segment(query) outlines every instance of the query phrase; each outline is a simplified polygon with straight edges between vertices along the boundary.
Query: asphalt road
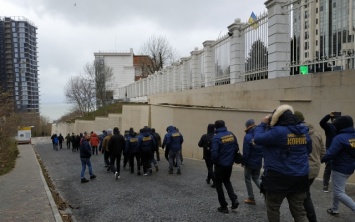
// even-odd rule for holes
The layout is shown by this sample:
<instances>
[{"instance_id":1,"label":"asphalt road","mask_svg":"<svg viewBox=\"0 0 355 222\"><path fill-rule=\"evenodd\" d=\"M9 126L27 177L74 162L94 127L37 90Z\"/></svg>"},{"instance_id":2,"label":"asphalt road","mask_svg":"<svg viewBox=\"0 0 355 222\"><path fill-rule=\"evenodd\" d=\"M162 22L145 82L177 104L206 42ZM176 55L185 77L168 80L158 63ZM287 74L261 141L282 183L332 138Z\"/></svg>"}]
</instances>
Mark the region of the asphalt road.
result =
<instances>
[{"instance_id":1,"label":"asphalt road","mask_svg":"<svg viewBox=\"0 0 355 222\"><path fill-rule=\"evenodd\" d=\"M148 176L139 176L121 168L121 179L115 181L113 173L107 173L104 166L103 155L91 156L93 170L97 178L85 184L80 183L81 162L78 153L66 149L65 144L62 150L53 151L52 146L48 140L34 146L49 173L58 191L64 200L73 207L72 214L76 221L137 221L207 221L251 221L255 222L267 221L265 205L262 197L254 185L254 192L257 204L253 206L242 203L247 196L243 175L243 169L239 166L234 167L231 180L239 200L240 204L238 209L228 214L220 213L216 210L219 206L215 189L211 188L205 181L207 173L204 161L185 158L182 168L182 175L177 175L175 170L173 175L168 174L168 163L164 159L159 162L160 171ZM331 193L323 193L321 181L317 179L312 186L312 195L318 218L320 222L335 221L355 221L354 213L341 204L339 218L327 214L325 210L331 206ZM286 199L281 208L281 221L293 221L289 211ZM355 197L355 187L351 185L347 189L354 200ZM86 178L90 177L86 171Z\"/></svg>"}]
</instances>

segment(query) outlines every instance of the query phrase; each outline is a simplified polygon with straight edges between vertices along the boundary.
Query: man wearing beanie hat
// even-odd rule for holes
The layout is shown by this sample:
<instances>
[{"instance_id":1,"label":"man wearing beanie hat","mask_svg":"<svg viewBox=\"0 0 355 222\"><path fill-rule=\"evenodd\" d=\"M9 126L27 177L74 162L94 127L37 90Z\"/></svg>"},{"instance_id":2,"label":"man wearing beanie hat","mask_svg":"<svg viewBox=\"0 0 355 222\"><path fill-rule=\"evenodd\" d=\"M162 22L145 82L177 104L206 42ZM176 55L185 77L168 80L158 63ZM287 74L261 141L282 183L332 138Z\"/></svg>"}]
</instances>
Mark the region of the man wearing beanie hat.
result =
<instances>
[{"instance_id":1,"label":"man wearing beanie hat","mask_svg":"<svg viewBox=\"0 0 355 222\"><path fill-rule=\"evenodd\" d=\"M336 136L336 130L334 124L333 126L333 121L339 116L334 114L340 112L331 112L323 117L319 123L322 129L324 130L326 138L326 149L329 149L330 146L334 137ZM325 165L325 167L323 175L323 191L327 193L329 192L329 183L331 175L331 164L330 162L326 162ZM332 122L327 122L330 120Z\"/></svg>"},{"instance_id":2,"label":"man wearing beanie hat","mask_svg":"<svg viewBox=\"0 0 355 222\"><path fill-rule=\"evenodd\" d=\"M335 216L339 214L338 209L339 201L349 208L355 213L355 202L345 192L345 188L347 179L354 173L355 165L355 134L354 125L352 117L348 116L341 116L335 119L333 123L335 127L337 134L333 139L331 144L325 155L322 159L322 162L327 162L332 160L332 171L331 171L333 186L333 203L331 208L327 210L328 213Z\"/></svg>"},{"instance_id":3,"label":"man wearing beanie hat","mask_svg":"<svg viewBox=\"0 0 355 222\"><path fill-rule=\"evenodd\" d=\"M295 117L294 112L292 107L288 105L282 105L277 107L272 116L268 115L263 118L261 123L256 127L254 135L254 142L263 147L264 165L264 172L262 178L262 183L261 187L264 194L267 211L268 220L273 222L280 221L280 208L284 199L287 198L291 214L295 221L307 221L306 213L303 205L309 185L308 175L309 171L308 156L312 150L312 142L308 133L308 127L299 123L299 120Z\"/></svg>"},{"instance_id":4,"label":"man wearing beanie hat","mask_svg":"<svg viewBox=\"0 0 355 222\"><path fill-rule=\"evenodd\" d=\"M295 115L298 119L301 124L303 124L309 128L309 134L312 141L312 152L308 157L309 166L310 170L308 177L310 186L312 185L315 179L318 175L320 170L321 163L321 159L325 155L326 149L325 151L325 146L321 136L315 129L313 125L303 121L305 121L305 119L303 115L300 111L295 111ZM310 192L310 188L309 188L306 193L306 197L304 203L304 207L306 211L308 220L312 222L317 220L316 214L311 196Z\"/></svg>"},{"instance_id":5,"label":"man wearing beanie hat","mask_svg":"<svg viewBox=\"0 0 355 222\"><path fill-rule=\"evenodd\" d=\"M257 187L260 189L260 184L261 182L260 177L260 173L262 165L262 147L254 143L254 134L256 126L254 119L248 119L245 124L246 130L245 128L246 135L244 136L243 145L244 174L245 182L248 194L248 198L244 200L244 203L253 205L257 204L255 202L251 180L253 180Z\"/></svg>"},{"instance_id":6,"label":"man wearing beanie hat","mask_svg":"<svg viewBox=\"0 0 355 222\"><path fill-rule=\"evenodd\" d=\"M211 156L212 161L215 166L215 181L216 189L220 206L217 210L223 213L230 213L227 207L228 203L226 202L223 189L222 184L224 184L232 204L231 209L236 209L239 205L238 198L234 191L233 187L230 180L232 169L234 162L235 153L239 151L239 147L235 136L232 132L228 131L223 120L216 120L215 123L215 135L212 139L212 143Z\"/></svg>"}]
</instances>

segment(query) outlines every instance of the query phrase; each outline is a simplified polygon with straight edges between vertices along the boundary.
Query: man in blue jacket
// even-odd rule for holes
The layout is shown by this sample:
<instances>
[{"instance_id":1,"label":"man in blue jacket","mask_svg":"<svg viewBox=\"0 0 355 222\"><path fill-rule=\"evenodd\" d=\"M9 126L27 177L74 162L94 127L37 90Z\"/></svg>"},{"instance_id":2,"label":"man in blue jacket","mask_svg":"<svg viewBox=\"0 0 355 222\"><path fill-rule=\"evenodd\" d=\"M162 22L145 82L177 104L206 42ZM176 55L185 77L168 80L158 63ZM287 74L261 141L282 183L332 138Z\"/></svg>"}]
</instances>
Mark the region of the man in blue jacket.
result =
<instances>
[{"instance_id":1,"label":"man in blue jacket","mask_svg":"<svg viewBox=\"0 0 355 222\"><path fill-rule=\"evenodd\" d=\"M264 193L267 212L268 220L272 222L280 222L280 207L284 199L287 198L291 213L295 221L307 221L306 212L303 205L309 185L309 178L308 180L309 169L308 156L312 150L312 142L308 133L308 127L300 123L295 115L292 107L288 105L280 105L274 112L274 113L263 118L261 123L256 127L254 135L254 142L263 147L264 165L264 173L261 186Z\"/></svg>"},{"instance_id":2,"label":"man in blue jacket","mask_svg":"<svg viewBox=\"0 0 355 222\"><path fill-rule=\"evenodd\" d=\"M138 143L137 145L139 150L141 154L141 162L143 166L143 170L144 176L147 176L149 171L149 174L152 174L151 163L151 157L152 153L156 146L154 137L150 134L150 130L147 126L140 131L142 132L140 136L138 138Z\"/></svg>"},{"instance_id":3,"label":"man in blue jacket","mask_svg":"<svg viewBox=\"0 0 355 222\"><path fill-rule=\"evenodd\" d=\"M341 116L335 119L333 123L336 129L337 134L334 138L329 148L326 152L326 155L322 158L321 162L332 161L332 173L331 171L333 186L333 203L332 208L327 210L328 213L335 216L339 214L338 209L339 202L341 202L349 208L355 213L355 202L345 192L345 188L347 179L354 173L355 165L355 134L354 125L352 117L348 116Z\"/></svg>"},{"instance_id":4,"label":"man in blue jacket","mask_svg":"<svg viewBox=\"0 0 355 222\"><path fill-rule=\"evenodd\" d=\"M261 182L260 177L260 173L262 166L262 147L254 143L254 134L256 126L254 119L248 119L245 124L246 129L245 130L246 134L243 141L243 150L244 170L244 174L245 182L248 194L248 198L244 200L244 203L254 205L256 204L254 197L252 184L251 181L252 179L257 186L260 190L260 184Z\"/></svg>"},{"instance_id":5,"label":"man in blue jacket","mask_svg":"<svg viewBox=\"0 0 355 222\"><path fill-rule=\"evenodd\" d=\"M169 151L169 174L173 174L174 160L176 161L177 167L177 174L181 174L181 156L180 151L181 153L182 144L184 140L182 135L179 131L178 132L174 126L169 126L167 129L168 133L166 135L166 147Z\"/></svg>"},{"instance_id":6,"label":"man in blue jacket","mask_svg":"<svg viewBox=\"0 0 355 222\"><path fill-rule=\"evenodd\" d=\"M140 157L140 153L138 147L138 137L136 133L134 132L133 128L130 128L129 133L129 135L127 139L125 150L129 155L129 161L130 169L130 173L134 173L134 158L136 159L137 167L137 175L141 175L140 170L140 164L141 166Z\"/></svg>"},{"instance_id":7,"label":"man in blue jacket","mask_svg":"<svg viewBox=\"0 0 355 222\"><path fill-rule=\"evenodd\" d=\"M220 206L217 210L223 213L230 213L227 207L228 203L226 202L222 185L223 183L227 191L229 197L232 203L231 209L235 209L238 208L239 204L237 195L235 193L232 185L230 179L234 162L235 153L239 151L239 147L235 136L232 132L228 131L223 120L216 120L215 123L216 133L212 139L212 143L211 156L212 161L215 166L215 181L216 189Z\"/></svg>"}]
</instances>

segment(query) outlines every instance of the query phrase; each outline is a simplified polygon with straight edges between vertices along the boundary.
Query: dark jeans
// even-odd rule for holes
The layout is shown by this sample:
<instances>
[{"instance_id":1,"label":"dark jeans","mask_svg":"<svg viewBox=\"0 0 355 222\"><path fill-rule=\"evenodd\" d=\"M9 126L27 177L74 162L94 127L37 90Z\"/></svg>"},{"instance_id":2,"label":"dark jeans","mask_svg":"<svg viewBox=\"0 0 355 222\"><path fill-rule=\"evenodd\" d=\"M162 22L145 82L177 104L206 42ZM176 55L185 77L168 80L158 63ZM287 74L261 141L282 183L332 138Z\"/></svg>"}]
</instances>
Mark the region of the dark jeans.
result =
<instances>
[{"instance_id":1,"label":"dark jeans","mask_svg":"<svg viewBox=\"0 0 355 222\"><path fill-rule=\"evenodd\" d=\"M140 154L138 153L130 153L129 155L129 159L130 171L133 172L134 172L134 158L136 159L137 167L138 172L140 172L141 165L140 158Z\"/></svg>"},{"instance_id":2,"label":"dark jeans","mask_svg":"<svg viewBox=\"0 0 355 222\"><path fill-rule=\"evenodd\" d=\"M330 162L326 162L325 165L325 167L323 177L323 186L328 186L329 184L330 179L331 175L331 164Z\"/></svg>"},{"instance_id":3,"label":"dark jeans","mask_svg":"<svg viewBox=\"0 0 355 222\"><path fill-rule=\"evenodd\" d=\"M143 166L143 172L146 173L147 173L148 170L151 169L151 151L142 151L141 162Z\"/></svg>"},{"instance_id":4,"label":"dark jeans","mask_svg":"<svg viewBox=\"0 0 355 222\"><path fill-rule=\"evenodd\" d=\"M98 154L98 150L97 146L92 146L92 153L94 156L95 152L97 156Z\"/></svg>"},{"instance_id":5,"label":"dark jeans","mask_svg":"<svg viewBox=\"0 0 355 222\"><path fill-rule=\"evenodd\" d=\"M208 181L212 180L214 183L215 179L214 178L213 165L212 161L210 157L206 157L208 158L205 158L205 161L208 172L207 179Z\"/></svg>"},{"instance_id":6,"label":"dark jeans","mask_svg":"<svg viewBox=\"0 0 355 222\"><path fill-rule=\"evenodd\" d=\"M112 172L118 172L118 175L120 175L120 168L121 154L116 154L112 155L111 153L110 157L111 169ZM115 164L116 161L116 169L114 165Z\"/></svg>"},{"instance_id":7,"label":"dark jeans","mask_svg":"<svg viewBox=\"0 0 355 222\"><path fill-rule=\"evenodd\" d=\"M110 156L109 151L106 151L105 149L104 154L104 161L106 166L110 166L110 158L109 160Z\"/></svg>"},{"instance_id":8,"label":"dark jeans","mask_svg":"<svg viewBox=\"0 0 355 222\"><path fill-rule=\"evenodd\" d=\"M160 159L159 146L156 151L154 151L156 154L156 160L159 161L160 161Z\"/></svg>"},{"instance_id":9,"label":"dark jeans","mask_svg":"<svg viewBox=\"0 0 355 222\"><path fill-rule=\"evenodd\" d=\"M232 166L215 166L215 176L216 190L218 195L218 199L221 207L227 207L228 203L226 201L222 185L223 183L225 187L232 204L236 202L238 197L237 196L234 192L230 179L232 170Z\"/></svg>"},{"instance_id":10,"label":"dark jeans","mask_svg":"<svg viewBox=\"0 0 355 222\"><path fill-rule=\"evenodd\" d=\"M62 149L62 141L59 141L59 148Z\"/></svg>"},{"instance_id":11,"label":"dark jeans","mask_svg":"<svg viewBox=\"0 0 355 222\"><path fill-rule=\"evenodd\" d=\"M129 155L130 154L127 153L123 154L124 158L123 165L123 167L127 167L126 166L129 161Z\"/></svg>"},{"instance_id":12,"label":"dark jeans","mask_svg":"<svg viewBox=\"0 0 355 222\"><path fill-rule=\"evenodd\" d=\"M69 150L70 148L70 141L66 142L66 145Z\"/></svg>"},{"instance_id":13,"label":"dark jeans","mask_svg":"<svg viewBox=\"0 0 355 222\"><path fill-rule=\"evenodd\" d=\"M303 205L305 209L307 216L309 222L317 222L316 215L316 214L313 203L311 197L310 191L310 186L306 193L306 199L304 201ZM310 185L311 186L314 181L314 177L313 179L310 179L309 182Z\"/></svg>"}]
</instances>

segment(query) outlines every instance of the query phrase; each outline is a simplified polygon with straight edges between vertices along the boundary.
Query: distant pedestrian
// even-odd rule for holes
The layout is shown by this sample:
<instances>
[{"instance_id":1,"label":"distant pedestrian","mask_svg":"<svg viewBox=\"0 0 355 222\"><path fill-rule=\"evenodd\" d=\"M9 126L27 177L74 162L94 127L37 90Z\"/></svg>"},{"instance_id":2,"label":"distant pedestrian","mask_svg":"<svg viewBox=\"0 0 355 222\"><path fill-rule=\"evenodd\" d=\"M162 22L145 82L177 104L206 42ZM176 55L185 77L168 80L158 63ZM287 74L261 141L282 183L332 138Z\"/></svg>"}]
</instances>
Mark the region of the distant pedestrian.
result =
<instances>
[{"instance_id":1,"label":"distant pedestrian","mask_svg":"<svg viewBox=\"0 0 355 222\"><path fill-rule=\"evenodd\" d=\"M207 172L208 172L206 180L207 184L210 184L211 179L213 184L212 183L211 187L215 188L215 182L213 169L213 165L211 157L212 139L214 135L214 131L215 127L214 124L208 124L207 129L207 134L203 134L198 143L198 146L203 148L203 158L205 161L206 166L207 168Z\"/></svg>"},{"instance_id":2,"label":"distant pedestrian","mask_svg":"<svg viewBox=\"0 0 355 222\"><path fill-rule=\"evenodd\" d=\"M67 149L71 149L70 148L71 137L69 133L68 133L66 137L65 137Z\"/></svg>"},{"instance_id":3,"label":"distant pedestrian","mask_svg":"<svg viewBox=\"0 0 355 222\"><path fill-rule=\"evenodd\" d=\"M92 133L91 136L90 140L90 144L92 148L92 155L96 154L97 155L98 155L98 151L99 139L96 133Z\"/></svg>"},{"instance_id":4,"label":"distant pedestrian","mask_svg":"<svg viewBox=\"0 0 355 222\"><path fill-rule=\"evenodd\" d=\"M332 161L332 169L331 176L332 174L333 192L333 202L332 207L327 210L328 214L335 216L339 214L339 202L341 202L351 210L355 213L355 203L353 199L346 194L345 189L347 179L354 173L355 165L355 132L354 125L352 117L348 116L341 116L336 118L333 123L335 127L337 135L334 137L332 142L328 150L326 151L326 155L322 158L322 162Z\"/></svg>"},{"instance_id":5,"label":"distant pedestrian","mask_svg":"<svg viewBox=\"0 0 355 222\"><path fill-rule=\"evenodd\" d=\"M91 155L91 150L89 142L90 138L90 135L86 134L85 135L82 141L81 140L80 151L80 156L82 165L81 176L81 183L85 183L90 181L89 180L85 178L86 165L89 169L90 179L93 179L97 177L93 173L92 167L90 159Z\"/></svg>"},{"instance_id":6,"label":"distant pedestrian","mask_svg":"<svg viewBox=\"0 0 355 222\"><path fill-rule=\"evenodd\" d=\"M136 159L137 169L137 175L141 175L140 168L141 170L141 157L140 152L138 146L138 137L136 133L134 132L133 128L130 128L129 132L129 136L127 138L125 147L125 151L129 154L129 159L130 173L134 174L134 159Z\"/></svg>"},{"instance_id":7,"label":"distant pedestrian","mask_svg":"<svg viewBox=\"0 0 355 222\"><path fill-rule=\"evenodd\" d=\"M138 143L137 145L139 150L141 154L141 163L143 166L143 175L146 176L149 174L152 174L151 163L151 161L152 153L155 147L156 147L154 137L151 135L149 130L148 127L146 127L142 129L142 133L141 134L138 138Z\"/></svg>"},{"instance_id":8,"label":"distant pedestrian","mask_svg":"<svg viewBox=\"0 0 355 222\"><path fill-rule=\"evenodd\" d=\"M62 134L59 134L58 138L59 148L62 149L62 144L64 140L64 136L63 138Z\"/></svg>"},{"instance_id":9,"label":"distant pedestrian","mask_svg":"<svg viewBox=\"0 0 355 222\"><path fill-rule=\"evenodd\" d=\"M268 115L263 118L261 123L256 128L254 134L254 142L263 147L264 167L264 172L262 178L262 190L264 194L268 220L271 222L276 222L280 221L280 208L282 203L285 198L287 199L290 211L295 221L307 221L306 212L303 206L304 200L306 197L306 193L309 188L309 181L308 177L309 171L308 156L312 150L312 142L309 136L307 127L300 123L295 115L292 107L285 104L276 108L272 115Z\"/></svg>"},{"instance_id":10,"label":"distant pedestrian","mask_svg":"<svg viewBox=\"0 0 355 222\"><path fill-rule=\"evenodd\" d=\"M52 142L53 140L53 147L55 151L58 151L58 144L59 142L57 134L55 134L51 137L53 137Z\"/></svg>"},{"instance_id":11,"label":"distant pedestrian","mask_svg":"<svg viewBox=\"0 0 355 222\"><path fill-rule=\"evenodd\" d=\"M309 187L306 193L306 198L303 205L306 211L307 217L309 222L317 222L316 212L315 211L312 199L311 198L310 187L319 173L321 164L321 160L324 156L326 151L325 148L321 135L316 131L313 125L305 122L305 119L303 115L300 111L295 111L295 116L297 117L301 124L303 124L309 128L309 135L312 141L312 152L308 157L309 166L310 170L308 177L309 179Z\"/></svg>"},{"instance_id":12,"label":"distant pedestrian","mask_svg":"<svg viewBox=\"0 0 355 222\"><path fill-rule=\"evenodd\" d=\"M152 130L152 135L154 136L156 143L156 151L155 149L156 156L156 160L159 161L160 161L160 155L159 150L162 145L161 138L159 134L159 133L156 132L155 128L150 129Z\"/></svg>"},{"instance_id":13,"label":"distant pedestrian","mask_svg":"<svg viewBox=\"0 0 355 222\"><path fill-rule=\"evenodd\" d=\"M76 137L74 133L73 132L70 138L70 141L72 145L72 152L76 151Z\"/></svg>"},{"instance_id":14,"label":"distant pedestrian","mask_svg":"<svg viewBox=\"0 0 355 222\"><path fill-rule=\"evenodd\" d=\"M323 117L319 123L323 130L324 130L326 138L326 150L328 150L331 144L333 139L336 135L336 130L334 125L333 124L334 120L341 114L338 112L331 112ZM323 191L327 193L329 192L329 182L331 177L331 173L332 169L331 162L325 162L325 167L323 175Z\"/></svg>"},{"instance_id":15,"label":"distant pedestrian","mask_svg":"<svg viewBox=\"0 0 355 222\"><path fill-rule=\"evenodd\" d=\"M227 207L228 203L226 202L222 184L224 184L232 204L230 209L237 209L239 205L238 198L234 191L232 184L230 180L232 169L234 162L235 153L239 151L237 139L232 132L228 131L223 120L216 120L214 126L215 124L215 135L212 140L211 158L215 166L215 171L214 173L215 177L216 189L220 206L216 211L224 213L230 213Z\"/></svg>"},{"instance_id":16,"label":"distant pedestrian","mask_svg":"<svg viewBox=\"0 0 355 222\"><path fill-rule=\"evenodd\" d=\"M108 149L110 153L110 157L111 171L115 173L115 178L117 181L120 177L120 168L122 151L124 150L125 146L125 140L123 136L121 135L119 130L116 126L113 130L113 135L108 142ZM114 165L116 161L116 169Z\"/></svg>"},{"instance_id":17,"label":"distant pedestrian","mask_svg":"<svg viewBox=\"0 0 355 222\"><path fill-rule=\"evenodd\" d=\"M129 166L129 153L125 151L127 150L124 147L123 152L123 169L126 169L128 163ZM129 136L129 130L125 130L124 135L123 135L125 139L125 144L127 143L127 139Z\"/></svg>"},{"instance_id":18,"label":"distant pedestrian","mask_svg":"<svg viewBox=\"0 0 355 222\"><path fill-rule=\"evenodd\" d=\"M169 155L168 153L169 159L169 174L173 174L174 161L176 161L177 170L177 174L181 174L181 152L183 141L184 141L183 136L174 126L170 126L167 128L168 132L166 135L166 146L168 150L169 148Z\"/></svg>"},{"instance_id":19,"label":"distant pedestrian","mask_svg":"<svg viewBox=\"0 0 355 222\"><path fill-rule=\"evenodd\" d=\"M248 194L248 198L244 200L244 203L254 205L256 204L254 196L252 184L252 180L259 189L261 183L260 174L262 166L262 158L263 156L262 151L262 147L254 143L254 134L256 126L254 119L248 119L245 124L246 129L245 130L246 134L243 141L243 153L244 177L247 190Z\"/></svg>"},{"instance_id":20,"label":"distant pedestrian","mask_svg":"<svg viewBox=\"0 0 355 222\"><path fill-rule=\"evenodd\" d=\"M108 143L112 135L112 129L108 129L107 132L107 134L103 141L102 148L102 152L104 153L104 157L105 167L107 167L107 172L111 171L110 156L109 148L108 147Z\"/></svg>"}]
</instances>

